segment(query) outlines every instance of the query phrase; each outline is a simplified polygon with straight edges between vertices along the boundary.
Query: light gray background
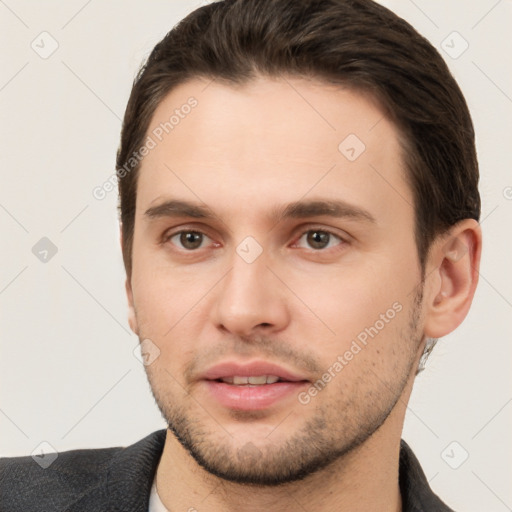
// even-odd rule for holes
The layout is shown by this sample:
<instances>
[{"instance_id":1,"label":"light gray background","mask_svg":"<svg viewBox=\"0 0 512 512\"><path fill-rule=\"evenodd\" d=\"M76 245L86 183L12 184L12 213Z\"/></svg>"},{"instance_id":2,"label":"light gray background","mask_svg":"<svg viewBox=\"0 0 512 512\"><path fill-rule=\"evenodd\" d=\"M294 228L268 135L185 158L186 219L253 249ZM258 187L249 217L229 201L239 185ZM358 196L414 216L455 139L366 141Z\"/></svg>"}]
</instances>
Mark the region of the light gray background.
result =
<instances>
[{"instance_id":1,"label":"light gray background","mask_svg":"<svg viewBox=\"0 0 512 512\"><path fill-rule=\"evenodd\" d=\"M144 57L172 26L200 3L180 1L54 1L0 0L2 66L0 70L1 141L0 164L1 181L0 196L1 247L0 256L0 456L29 454L44 441L59 451L76 448L127 445L165 426L153 401L142 365L132 352L139 342L128 326L122 261L118 238L115 189L102 202L94 198L91 190L112 176L123 113L135 73ZM412 445L434 489L456 510L487 512L512 510L511 466L512 454L511 318L512 292L510 225L512 218L512 163L510 153L512 126L512 64L510 59L512 16L512 2L505 0L450 0L388 0L383 3L408 20L441 51L466 95L476 125L482 182L484 248L480 283L471 313L460 328L439 342L425 372L418 377L402 436ZM59 251L44 264L31 250L42 237L48 237ZM32 47L41 53L50 51L53 39L59 44L55 52L44 60Z\"/></svg>"}]
</instances>

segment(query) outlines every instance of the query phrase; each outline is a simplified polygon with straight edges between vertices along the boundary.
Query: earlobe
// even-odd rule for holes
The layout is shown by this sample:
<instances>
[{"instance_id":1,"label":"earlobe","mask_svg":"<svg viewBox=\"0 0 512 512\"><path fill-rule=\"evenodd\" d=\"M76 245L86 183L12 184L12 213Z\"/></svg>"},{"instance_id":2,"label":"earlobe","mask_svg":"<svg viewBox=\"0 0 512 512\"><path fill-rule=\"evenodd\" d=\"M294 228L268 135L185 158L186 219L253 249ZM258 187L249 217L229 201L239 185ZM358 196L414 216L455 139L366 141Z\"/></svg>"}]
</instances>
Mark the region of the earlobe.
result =
<instances>
[{"instance_id":1,"label":"earlobe","mask_svg":"<svg viewBox=\"0 0 512 512\"><path fill-rule=\"evenodd\" d=\"M465 219L454 226L449 233L434 243L430 253L427 269L428 293L426 299L425 336L432 338L439 338L452 332L466 317L473 299L478 279L478 271L480 263L481 247L481 228L477 221L472 219Z\"/></svg>"}]
</instances>

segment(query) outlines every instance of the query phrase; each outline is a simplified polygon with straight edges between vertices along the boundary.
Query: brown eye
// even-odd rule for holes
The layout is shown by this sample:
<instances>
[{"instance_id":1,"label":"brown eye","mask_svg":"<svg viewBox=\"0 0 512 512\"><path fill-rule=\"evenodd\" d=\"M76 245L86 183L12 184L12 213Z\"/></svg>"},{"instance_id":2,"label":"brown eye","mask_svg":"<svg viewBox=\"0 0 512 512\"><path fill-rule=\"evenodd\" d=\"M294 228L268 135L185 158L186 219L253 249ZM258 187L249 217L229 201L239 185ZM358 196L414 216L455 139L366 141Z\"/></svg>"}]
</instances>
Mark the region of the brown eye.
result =
<instances>
[{"instance_id":1,"label":"brown eye","mask_svg":"<svg viewBox=\"0 0 512 512\"><path fill-rule=\"evenodd\" d=\"M314 229L305 232L300 238L297 244L298 246L316 250L320 250L333 247L340 244L344 242L340 237L328 231L318 229Z\"/></svg>"},{"instance_id":2,"label":"brown eye","mask_svg":"<svg viewBox=\"0 0 512 512\"><path fill-rule=\"evenodd\" d=\"M310 246L315 249L321 249L325 248L328 244L330 240L330 234L325 232L319 231L310 231L307 236L307 241Z\"/></svg>"},{"instance_id":3,"label":"brown eye","mask_svg":"<svg viewBox=\"0 0 512 512\"><path fill-rule=\"evenodd\" d=\"M194 250L200 248L205 240L209 238L202 233L197 231L182 231L170 236L168 240L175 245L181 246L183 248L187 250Z\"/></svg>"}]
</instances>

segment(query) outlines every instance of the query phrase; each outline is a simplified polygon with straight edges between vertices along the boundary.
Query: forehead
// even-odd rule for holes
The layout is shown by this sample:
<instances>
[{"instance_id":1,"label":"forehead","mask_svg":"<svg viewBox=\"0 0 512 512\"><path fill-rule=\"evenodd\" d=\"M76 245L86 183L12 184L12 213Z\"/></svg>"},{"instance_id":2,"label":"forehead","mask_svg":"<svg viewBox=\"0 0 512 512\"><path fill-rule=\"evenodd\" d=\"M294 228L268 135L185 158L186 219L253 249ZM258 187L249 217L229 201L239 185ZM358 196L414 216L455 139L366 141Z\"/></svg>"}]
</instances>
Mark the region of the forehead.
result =
<instances>
[{"instance_id":1,"label":"forehead","mask_svg":"<svg viewBox=\"0 0 512 512\"><path fill-rule=\"evenodd\" d=\"M366 95L341 87L299 78L259 78L246 84L234 86L203 79L194 79L173 89L155 110L147 135L153 146L142 161L138 186L137 211L169 196L205 202L216 208L227 210L231 207L255 213L260 206L295 201L306 195L321 195L333 199L340 198L372 207L375 214L402 215L406 211L412 216L410 191L406 183L396 128L386 117L378 104ZM393 204L401 207L394 211Z\"/></svg>"}]
</instances>

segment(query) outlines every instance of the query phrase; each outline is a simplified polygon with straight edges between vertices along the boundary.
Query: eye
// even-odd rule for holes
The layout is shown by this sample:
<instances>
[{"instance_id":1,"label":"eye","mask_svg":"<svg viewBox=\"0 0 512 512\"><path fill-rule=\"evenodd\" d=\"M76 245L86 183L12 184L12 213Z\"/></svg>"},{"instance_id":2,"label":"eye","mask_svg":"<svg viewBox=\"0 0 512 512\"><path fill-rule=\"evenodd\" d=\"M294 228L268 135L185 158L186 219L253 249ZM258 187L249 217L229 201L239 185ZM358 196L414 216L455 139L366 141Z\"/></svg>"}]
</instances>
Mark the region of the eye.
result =
<instances>
[{"instance_id":1,"label":"eye","mask_svg":"<svg viewBox=\"0 0 512 512\"><path fill-rule=\"evenodd\" d=\"M305 232L296 243L296 246L306 248L310 248L316 250L328 249L336 246L345 241L342 238L328 231L320 229L312 229ZM307 243L307 246L303 245Z\"/></svg>"},{"instance_id":2,"label":"eye","mask_svg":"<svg viewBox=\"0 0 512 512\"><path fill-rule=\"evenodd\" d=\"M194 231L190 230L188 231L181 231L173 234L167 237L165 241L170 241L172 244L182 248L188 251L192 251L201 248L206 241L211 240L208 236L203 233L199 231Z\"/></svg>"}]
</instances>

